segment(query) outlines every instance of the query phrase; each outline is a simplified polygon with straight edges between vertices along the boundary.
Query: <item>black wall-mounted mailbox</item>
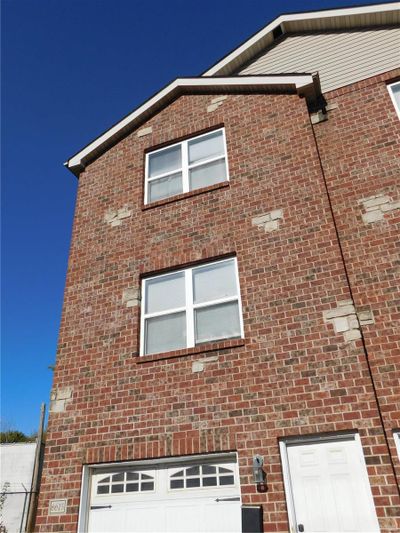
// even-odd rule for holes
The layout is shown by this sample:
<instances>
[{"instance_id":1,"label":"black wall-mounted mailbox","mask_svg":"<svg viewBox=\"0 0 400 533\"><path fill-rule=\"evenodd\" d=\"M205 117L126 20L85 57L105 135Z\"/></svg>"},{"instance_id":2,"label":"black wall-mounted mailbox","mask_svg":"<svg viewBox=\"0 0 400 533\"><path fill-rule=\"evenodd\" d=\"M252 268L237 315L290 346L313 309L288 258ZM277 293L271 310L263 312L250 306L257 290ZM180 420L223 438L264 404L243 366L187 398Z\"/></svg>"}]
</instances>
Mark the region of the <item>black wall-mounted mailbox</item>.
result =
<instances>
[{"instance_id":1,"label":"black wall-mounted mailbox","mask_svg":"<svg viewBox=\"0 0 400 533\"><path fill-rule=\"evenodd\" d=\"M242 533L263 533L263 512L262 506L242 506Z\"/></svg>"}]
</instances>

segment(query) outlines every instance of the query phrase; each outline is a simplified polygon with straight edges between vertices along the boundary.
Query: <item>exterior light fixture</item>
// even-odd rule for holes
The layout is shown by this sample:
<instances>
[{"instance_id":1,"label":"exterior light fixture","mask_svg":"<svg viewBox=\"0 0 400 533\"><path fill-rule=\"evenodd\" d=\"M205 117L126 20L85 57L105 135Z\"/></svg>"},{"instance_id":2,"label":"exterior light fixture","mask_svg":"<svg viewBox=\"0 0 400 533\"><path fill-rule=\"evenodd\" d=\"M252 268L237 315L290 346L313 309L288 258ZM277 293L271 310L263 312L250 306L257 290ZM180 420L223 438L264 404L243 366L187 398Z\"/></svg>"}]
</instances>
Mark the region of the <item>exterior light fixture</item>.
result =
<instances>
[{"instance_id":1,"label":"exterior light fixture","mask_svg":"<svg viewBox=\"0 0 400 533\"><path fill-rule=\"evenodd\" d=\"M259 484L263 484L265 481L265 474L263 470L264 461L263 457L257 454L253 458L253 477L254 483Z\"/></svg>"}]
</instances>

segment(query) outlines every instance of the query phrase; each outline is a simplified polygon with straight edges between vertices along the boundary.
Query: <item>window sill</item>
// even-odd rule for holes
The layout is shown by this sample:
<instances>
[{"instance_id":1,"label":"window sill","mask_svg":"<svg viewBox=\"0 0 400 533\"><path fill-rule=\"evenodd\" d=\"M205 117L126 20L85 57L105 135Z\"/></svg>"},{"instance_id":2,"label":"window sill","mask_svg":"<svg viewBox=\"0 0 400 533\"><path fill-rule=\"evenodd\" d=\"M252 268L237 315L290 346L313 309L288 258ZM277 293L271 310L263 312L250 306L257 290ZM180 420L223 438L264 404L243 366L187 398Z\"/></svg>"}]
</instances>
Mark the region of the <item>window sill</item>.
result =
<instances>
[{"instance_id":1,"label":"window sill","mask_svg":"<svg viewBox=\"0 0 400 533\"><path fill-rule=\"evenodd\" d=\"M245 345L245 339L241 338L239 339L231 339L207 343L191 348L189 348L151 355L139 356L136 362L138 364L167 359L171 359L210 352L243 346Z\"/></svg>"},{"instance_id":2,"label":"window sill","mask_svg":"<svg viewBox=\"0 0 400 533\"><path fill-rule=\"evenodd\" d=\"M142 206L142 210L144 211L171 203L176 202L188 198L206 193L216 190L229 187L230 185L229 181L225 181L220 183L219 183L184 193L167 198L154 202L147 204Z\"/></svg>"}]
</instances>

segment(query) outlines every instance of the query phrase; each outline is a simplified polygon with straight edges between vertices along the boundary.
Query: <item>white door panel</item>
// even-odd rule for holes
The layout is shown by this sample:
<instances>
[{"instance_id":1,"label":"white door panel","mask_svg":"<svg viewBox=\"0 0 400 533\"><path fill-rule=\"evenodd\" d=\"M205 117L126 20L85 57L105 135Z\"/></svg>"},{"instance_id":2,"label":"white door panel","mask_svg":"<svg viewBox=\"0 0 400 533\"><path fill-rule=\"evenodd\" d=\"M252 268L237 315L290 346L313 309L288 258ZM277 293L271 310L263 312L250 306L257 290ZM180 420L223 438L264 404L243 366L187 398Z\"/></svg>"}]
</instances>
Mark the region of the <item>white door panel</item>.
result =
<instances>
[{"instance_id":1,"label":"white door panel","mask_svg":"<svg viewBox=\"0 0 400 533\"><path fill-rule=\"evenodd\" d=\"M288 444L286 448L288 466L288 478L286 485L289 489L293 504L293 518L296 522L294 531L298 531L301 524L305 533L372 532L380 532L377 520L368 478L360 444L355 437L347 440L325 441L296 444Z\"/></svg>"}]
</instances>

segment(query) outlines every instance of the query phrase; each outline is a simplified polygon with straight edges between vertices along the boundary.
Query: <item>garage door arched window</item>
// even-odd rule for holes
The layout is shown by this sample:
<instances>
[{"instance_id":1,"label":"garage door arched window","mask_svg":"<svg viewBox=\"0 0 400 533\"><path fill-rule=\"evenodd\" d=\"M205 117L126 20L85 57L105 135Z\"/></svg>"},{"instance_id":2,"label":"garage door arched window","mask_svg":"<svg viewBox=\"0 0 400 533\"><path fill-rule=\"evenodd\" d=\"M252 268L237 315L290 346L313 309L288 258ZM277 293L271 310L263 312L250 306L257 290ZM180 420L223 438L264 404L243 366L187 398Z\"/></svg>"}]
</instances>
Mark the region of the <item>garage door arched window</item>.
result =
<instances>
[{"instance_id":1,"label":"garage door arched window","mask_svg":"<svg viewBox=\"0 0 400 533\"><path fill-rule=\"evenodd\" d=\"M140 472L131 472L123 472L112 474L99 480L97 484L97 494L99 495L134 492L146 492L154 490L154 477L146 473Z\"/></svg>"},{"instance_id":2,"label":"garage door arched window","mask_svg":"<svg viewBox=\"0 0 400 533\"><path fill-rule=\"evenodd\" d=\"M212 487L234 485L234 471L228 468L206 464L188 467L180 470L170 476L170 483L169 485L171 490L182 489L208 487Z\"/></svg>"}]
</instances>

